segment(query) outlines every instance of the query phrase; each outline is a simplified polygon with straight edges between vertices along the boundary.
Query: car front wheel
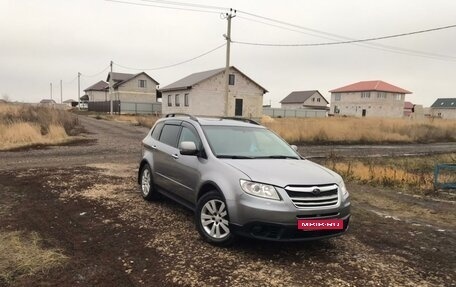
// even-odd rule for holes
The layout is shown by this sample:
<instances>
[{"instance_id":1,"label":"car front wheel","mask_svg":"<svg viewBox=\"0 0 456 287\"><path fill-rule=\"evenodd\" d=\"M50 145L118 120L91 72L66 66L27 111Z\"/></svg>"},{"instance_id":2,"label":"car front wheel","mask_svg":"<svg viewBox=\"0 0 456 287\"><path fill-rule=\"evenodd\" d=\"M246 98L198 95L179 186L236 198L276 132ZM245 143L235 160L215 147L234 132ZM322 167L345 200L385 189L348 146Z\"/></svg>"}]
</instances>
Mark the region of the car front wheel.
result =
<instances>
[{"instance_id":1,"label":"car front wheel","mask_svg":"<svg viewBox=\"0 0 456 287\"><path fill-rule=\"evenodd\" d=\"M195 216L196 224L198 230L201 236L208 242L214 245L223 246L231 244L234 240L235 236L231 233L229 225L229 217L226 204L222 196L217 191L212 191L205 194L199 199Z\"/></svg>"}]
</instances>

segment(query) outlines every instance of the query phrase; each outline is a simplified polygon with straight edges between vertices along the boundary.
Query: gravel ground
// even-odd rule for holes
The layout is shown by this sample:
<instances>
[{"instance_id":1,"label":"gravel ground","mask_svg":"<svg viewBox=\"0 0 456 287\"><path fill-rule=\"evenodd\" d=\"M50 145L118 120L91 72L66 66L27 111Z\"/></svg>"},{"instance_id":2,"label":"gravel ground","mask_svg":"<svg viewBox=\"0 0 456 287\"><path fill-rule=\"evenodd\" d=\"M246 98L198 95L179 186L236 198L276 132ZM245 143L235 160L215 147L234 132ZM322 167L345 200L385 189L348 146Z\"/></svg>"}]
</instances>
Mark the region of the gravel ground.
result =
<instances>
[{"instance_id":1,"label":"gravel ground","mask_svg":"<svg viewBox=\"0 0 456 287\"><path fill-rule=\"evenodd\" d=\"M230 248L216 248L202 241L196 231L191 212L168 200L149 203L143 201L137 191L136 175L140 149L139 141L145 136L147 129L124 124L80 117L88 132L88 144L74 146L52 147L46 149L0 153L0 231L22 230L38 232L48 246L61 248L70 260L65 266L46 273L16 278L15 286L57 285L64 286L456 286L456 249L455 202L410 196L396 191L357 185L348 185L352 198L353 206L350 230L343 236L327 240L302 243L274 243L245 239Z\"/></svg>"}]
</instances>

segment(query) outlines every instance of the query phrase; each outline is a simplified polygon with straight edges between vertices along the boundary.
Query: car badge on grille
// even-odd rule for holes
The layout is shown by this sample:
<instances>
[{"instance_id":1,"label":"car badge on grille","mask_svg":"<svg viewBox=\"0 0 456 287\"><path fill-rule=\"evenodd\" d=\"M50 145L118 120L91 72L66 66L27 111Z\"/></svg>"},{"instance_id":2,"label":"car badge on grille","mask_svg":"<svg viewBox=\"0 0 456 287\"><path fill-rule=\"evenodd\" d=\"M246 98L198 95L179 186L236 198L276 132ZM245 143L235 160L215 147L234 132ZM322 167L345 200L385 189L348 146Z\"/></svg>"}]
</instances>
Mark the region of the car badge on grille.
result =
<instances>
[{"instance_id":1,"label":"car badge on grille","mask_svg":"<svg viewBox=\"0 0 456 287\"><path fill-rule=\"evenodd\" d=\"M320 194L321 190L318 188L314 188L312 191L313 194L316 195Z\"/></svg>"}]
</instances>

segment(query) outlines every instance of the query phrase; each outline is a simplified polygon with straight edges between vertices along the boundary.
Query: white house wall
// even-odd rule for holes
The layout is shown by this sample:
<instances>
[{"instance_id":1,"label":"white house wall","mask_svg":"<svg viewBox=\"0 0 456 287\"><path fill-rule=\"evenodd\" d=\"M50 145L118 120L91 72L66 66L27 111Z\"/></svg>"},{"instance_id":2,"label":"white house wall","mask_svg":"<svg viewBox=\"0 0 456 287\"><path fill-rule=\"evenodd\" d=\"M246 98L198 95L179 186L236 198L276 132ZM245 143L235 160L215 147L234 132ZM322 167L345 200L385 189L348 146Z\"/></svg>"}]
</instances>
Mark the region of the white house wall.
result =
<instances>
[{"instance_id":1,"label":"white house wall","mask_svg":"<svg viewBox=\"0 0 456 287\"><path fill-rule=\"evenodd\" d=\"M345 93L331 93L330 114L343 115L349 116L362 117L362 111L366 110L366 117L382 117L399 118L403 116L405 94L386 93L386 98L378 98L378 91L370 91L370 98L361 98L361 92ZM340 100L336 101L336 94L340 94ZM335 113L335 106L339 111L339 113ZM396 95L400 95L400 99L396 99Z\"/></svg>"},{"instance_id":2,"label":"white house wall","mask_svg":"<svg viewBox=\"0 0 456 287\"><path fill-rule=\"evenodd\" d=\"M162 93L162 106L163 114L172 113L186 113L203 116L223 116L225 111L224 73L221 73L200 83L195 85L190 89ZM235 74L235 84L229 86L229 99L228 112L229 116L234 116L235 110L235 99L243 99L243 117L249 117L258 118L262 116L263 90L251 81L235 70L231 70L230 74ZM189 93L189 107L184 107L184 94ZM175 95L180 94L180 107L175 107ZM172 107L168 106L168 95L171 95L172 103Z\"/></svg>"},{"instance_id":3,"label":"white house wall","mask_svg":"<svg viewBox=\"0 0 456 287\"><path fill-rule=\"evenodd\" d=\"M156 94L156 83L148 77L144 75L141 75L129 81L117 87L117 88L114 92L113 100L119 100L123 102L150 103L153 103L157 101ZM146 80L146 87L144 88L139 87L139 80Z\"/></svg>"},{"instance_id":4,"label":"white house wall","mask_svg":"<svg viewBox=\"0 0 456 287\"><path fill-rule=\"evenodd\" d=\"M88 95L89 99L89 101L93 102L94 101L105 101L109 100L109 95L107 91L87 91L86 94Z\"/></svg>"},{"instance_id":5,"label":"white house wall","mask_svg":"<svg viewBox=\"0 0 456 287\"><path fill-rule=\"evenodd\" d=\"M456 108L451 109L439 108L431 108L431 115L434 117L440 117L444 119L456 119Z\"/></svg>"}]
</instances>

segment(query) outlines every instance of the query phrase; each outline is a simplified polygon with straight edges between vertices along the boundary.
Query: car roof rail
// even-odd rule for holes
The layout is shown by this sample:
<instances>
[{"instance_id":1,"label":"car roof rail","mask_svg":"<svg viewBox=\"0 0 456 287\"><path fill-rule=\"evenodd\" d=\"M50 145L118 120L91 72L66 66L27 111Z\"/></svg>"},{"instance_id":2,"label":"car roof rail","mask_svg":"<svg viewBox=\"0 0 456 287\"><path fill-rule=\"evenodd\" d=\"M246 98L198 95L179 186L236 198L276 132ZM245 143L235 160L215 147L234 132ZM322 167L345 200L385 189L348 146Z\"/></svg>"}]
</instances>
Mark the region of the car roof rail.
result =
<instances>
[{"instance_id":1,"label":"car roof rail","mask_svg":"<svg viewBox=\"0 0 456 287\"><path fill-rule=\"evenodd\" d=\"M185 113L170 113L165 115L166 118L170 117L183 116L189 117L191 119L197 122L198 122L198 119L192 115Z\"/></svg>"},{"instance_id":2,"label":"car roof rail","mask_svg":"<svg viewBox=\"0 0 456 287\"><path fill-rule=\"evenodd\" d=\"M238 117L222 117L219 119L223 120L221 119L231 120L235 120L244 122L253 124L257 125L261 125L260 123L254 120L248 118Z\"/></svg>"}]
</instances>

